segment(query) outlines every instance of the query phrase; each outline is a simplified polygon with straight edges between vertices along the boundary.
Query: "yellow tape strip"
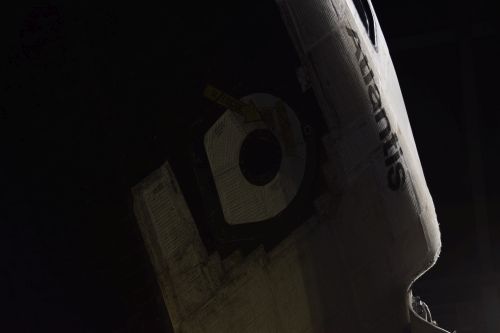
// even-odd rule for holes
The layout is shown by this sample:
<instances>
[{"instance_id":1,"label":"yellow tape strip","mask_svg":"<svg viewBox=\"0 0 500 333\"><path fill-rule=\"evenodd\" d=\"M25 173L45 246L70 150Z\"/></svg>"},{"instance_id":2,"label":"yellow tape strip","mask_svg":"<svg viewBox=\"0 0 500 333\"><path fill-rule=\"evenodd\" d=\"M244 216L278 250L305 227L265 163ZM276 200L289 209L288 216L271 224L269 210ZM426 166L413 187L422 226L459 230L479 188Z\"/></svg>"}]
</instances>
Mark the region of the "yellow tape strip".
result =
<instances>
[{"instance_id":1,"label":"yellow tape strip","mask_svg":"<svg viewBox=\"0 0 500 333\"><path fill-rule=\"evenodd\" d=\"M261 117L259 111L254 103L245 103L227 94L211 85L207 85L204 90L203 95L210 100L220 105L240 114L244 116L245 122L249 122L261 120Z\"/></svg>"}]
</instances>

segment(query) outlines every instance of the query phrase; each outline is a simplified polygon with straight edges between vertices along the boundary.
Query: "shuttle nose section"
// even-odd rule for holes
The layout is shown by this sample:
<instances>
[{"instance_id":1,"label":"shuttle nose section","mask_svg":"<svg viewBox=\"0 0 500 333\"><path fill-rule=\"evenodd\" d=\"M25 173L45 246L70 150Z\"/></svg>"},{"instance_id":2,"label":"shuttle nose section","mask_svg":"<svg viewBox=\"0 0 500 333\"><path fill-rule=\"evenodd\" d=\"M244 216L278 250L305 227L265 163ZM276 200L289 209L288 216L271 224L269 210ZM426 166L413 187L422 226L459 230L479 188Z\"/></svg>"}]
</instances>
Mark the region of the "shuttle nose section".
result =
<instances>
[{"instance_id":1,"label":"shuttle nose section","mask_svg":"<svg viewBox=\"0 0 500 333\"><path fill-rule=\"evenodd\" d=\"M359 11L374 15L370 1L332 0L277 0L290 36L295 45L302 68L312 89L297 99L293 91L266 93L249 83L235 98L209 85L203 95L223 109L196 132L193 147L198 161L193 164L194 181L184 185L198 196L189 203L168 162L134 189L136 215L153 263L176 332L329 332L398 333L411 331L416 333L445 332L434 325L425 305L415 302L411 294L411 284L436 263L441 247L440 233L433 202L426 184L395 72L376 16L364 26ZM372 31L376 36L376 46L371 39Z\"/></svg>"}]
</instances>

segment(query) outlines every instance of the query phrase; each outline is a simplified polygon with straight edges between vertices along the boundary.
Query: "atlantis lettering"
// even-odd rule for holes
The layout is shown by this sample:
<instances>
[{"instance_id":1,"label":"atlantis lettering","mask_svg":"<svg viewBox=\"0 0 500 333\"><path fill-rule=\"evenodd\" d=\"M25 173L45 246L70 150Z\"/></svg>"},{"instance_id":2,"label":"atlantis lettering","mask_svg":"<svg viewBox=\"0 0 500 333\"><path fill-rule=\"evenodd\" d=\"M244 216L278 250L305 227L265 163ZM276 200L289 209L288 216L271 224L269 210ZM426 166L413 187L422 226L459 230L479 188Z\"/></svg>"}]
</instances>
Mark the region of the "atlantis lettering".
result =
<instances>
[{"instance_id":1,"label":"atlantis lettering","mask_svg":"<svg viewBox=\"0 0 500 333\"><path fill-rule=\"evenodd\" d=\"M374 81L374 75L366 57L361 48L361 42L356 32L348 27L346 27L348 35L350 36L356 48L355 56L357 60L364 82L366 86L372 107L373 117L379 128L379 138L382 144L385 160L385 164L387 171L387 180L389 188L394 191L401 189L405 182L406 176L405 169L399 158L404 154L399 144L397 135L392 132L391 126L385 110L383 106L379 89Z\"/></svg>"}]
</instances>

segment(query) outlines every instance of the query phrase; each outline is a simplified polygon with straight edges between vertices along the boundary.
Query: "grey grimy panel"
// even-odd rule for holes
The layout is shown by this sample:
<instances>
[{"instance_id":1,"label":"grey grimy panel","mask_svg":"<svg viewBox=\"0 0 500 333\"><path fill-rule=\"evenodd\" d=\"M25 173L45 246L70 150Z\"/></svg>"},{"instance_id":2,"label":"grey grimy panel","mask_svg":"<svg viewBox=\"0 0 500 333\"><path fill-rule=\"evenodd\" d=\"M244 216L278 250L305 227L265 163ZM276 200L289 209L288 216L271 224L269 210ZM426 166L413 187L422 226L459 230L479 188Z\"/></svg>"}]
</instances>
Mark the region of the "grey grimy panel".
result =
<instances>
[{"instance_id":1,"label":"grey grimy panel","mask_svg":"<svg viewBox=\"0 0 500 333\"><path fill-rule=\"evenodd\" d=\"M209 299L220 283L221 264L217 256L208 257L206 251L201 242L198 232L186 203L175 178L168 163L165 163L161 168L149 176L140 184L133 189L134 201L134 209L140 228L154 267L173 326L176 330L182 321L190 316L192 312Z\"/></svg>"},{"instance_id":2,"label":"grey grimy panel","mask_svg":"<svg viewBox=\"0 0 500 333\"><path fill-rule=\"evenodd\" d=\"M278 6L321 109L329 131L320 139L326 155L318 169L324 174L321 193L314 200L315 212L277 245L266 251L262 246L245 256L237 251L222 260L216 252L208 255L176 180L167 163L134 189L136 215L158 277L165 301L176 332L354 332L359 333L446 332L419 316L412 308L411 284L436 262L440 249L440 235L433 203L425 181L398 82L380 26L374 15L377 45L373 45L351 0L278 0ZM250 187L232 190L219 177L229 171L240 172L238 161L243 141L254 126L239 121L235 113L227 111L205 135L205 146L226 220L235 224L262 219L257 210L237 211L250 199L243 197L255 190ZM301 184L300 172L290 173L292 183ZM276 209L266 214L274 214L288 202L282 199ZM278 184L278 190L290 196L290 192ZM221 143L217 138L221 135L226 138ZM223 198L229 194L237 198Z\"/></svg>"}]
</instances>

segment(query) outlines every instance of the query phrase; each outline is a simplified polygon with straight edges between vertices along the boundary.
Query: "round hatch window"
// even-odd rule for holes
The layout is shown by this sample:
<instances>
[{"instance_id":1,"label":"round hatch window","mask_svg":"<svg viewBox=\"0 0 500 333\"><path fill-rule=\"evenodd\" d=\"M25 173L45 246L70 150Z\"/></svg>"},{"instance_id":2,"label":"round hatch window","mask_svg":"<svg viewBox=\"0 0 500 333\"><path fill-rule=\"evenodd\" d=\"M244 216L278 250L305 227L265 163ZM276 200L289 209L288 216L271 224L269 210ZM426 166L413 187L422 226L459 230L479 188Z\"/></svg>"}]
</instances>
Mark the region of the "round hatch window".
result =
<instances>
[{"instance_id":1,"label":"round hatch window","mask_svg":"<svg viewBox=\"0 0 500 333\"><path fill-rule=\"evenodd\" d=\"M247 135L242 144L239 156L239 163L240 169L245 178L253 185L262 186L266 185L274 179L280 169L282 158L282 152L280 143L274 134L270 130L264 129L256 129Z\"/></svg>"}]
</instances>

